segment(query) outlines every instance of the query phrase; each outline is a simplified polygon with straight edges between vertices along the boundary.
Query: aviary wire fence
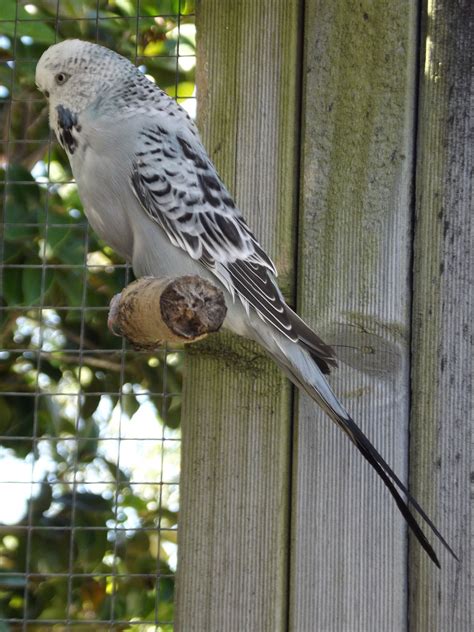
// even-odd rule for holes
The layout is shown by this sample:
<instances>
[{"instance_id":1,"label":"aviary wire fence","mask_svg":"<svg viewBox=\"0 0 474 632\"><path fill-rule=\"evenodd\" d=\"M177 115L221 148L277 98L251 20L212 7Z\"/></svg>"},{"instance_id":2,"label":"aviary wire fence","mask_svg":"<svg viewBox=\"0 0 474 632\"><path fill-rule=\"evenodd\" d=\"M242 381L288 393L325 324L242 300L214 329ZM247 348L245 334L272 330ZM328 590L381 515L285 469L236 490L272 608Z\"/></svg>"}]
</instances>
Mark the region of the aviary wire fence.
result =
<instances>
[{"instance_id":1,"label":"aviary wire fence","mask_svg":"<svg viewBox=\"0 0 474 632\"><path fill-rule=\"evenodd\" d=\"M151 355L133 351L107 330L107 309L110 298L130 280L131 271L88 227L66 157L49 132L46 103L33 84L36 63L43 51L54 42L73 37L96 41L124 54L194 114L194 5L189 0L113 0L107 1L39 0L30 3L2 0L0 8L0 122L2 133L0 151L1 182L0 289L1 304L0 381L0 630L109 629L172 630L174 581L176 558L180 430L181 353L162 350Z\"/></svg>"}]
</instances>

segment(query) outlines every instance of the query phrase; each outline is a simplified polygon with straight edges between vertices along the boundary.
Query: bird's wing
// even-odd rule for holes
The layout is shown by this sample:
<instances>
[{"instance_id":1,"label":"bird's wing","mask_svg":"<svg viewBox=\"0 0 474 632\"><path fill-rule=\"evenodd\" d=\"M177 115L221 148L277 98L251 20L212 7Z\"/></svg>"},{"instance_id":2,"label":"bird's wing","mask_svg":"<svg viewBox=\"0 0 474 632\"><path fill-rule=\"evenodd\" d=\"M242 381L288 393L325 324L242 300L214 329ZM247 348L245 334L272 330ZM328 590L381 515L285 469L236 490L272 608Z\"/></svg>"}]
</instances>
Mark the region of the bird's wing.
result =
<instances>
[{"instance_id":1,"label":"bird's wing","mask_svg":"<svg viewBox=\"0 0 474 632\"><path fill-rule=\"evenodd\" d=\"M252 307L260 317L293 342L300 342L306 346L323 372L329 373L329 364L335 365L333 351L308 328L286 304L274 279L276 272L274 265L251 232L203 148L194 127L188 126L170 128L155 121L144 127L139 135L132 166L131 181L133 189L145 212L160 225L171 242L212 271L233 296L237 295L247 311Z\"/></svg>"},{"instance_id":2,"label":"bird's wing","mask_svg":"<svg viewBox=\"0 0 474 632\"><path fill-rule=\"evenodd\" d=\"M250 231L202 146L193 127L187 126L173 132L155 122L140 133L139 145L134 156L131 177L133 189L145 212L160 225L172 243L211 270L233 296L237 295L247 309L253 308L261 318L297 345L282 345L282 357L274 356L277 361L292 377L293 381L309 393L337 423L381 477L416 536L433 561L440 566L435 553L397 489L401 490L451 553L456 556L436 527L367 438L339 404L322 375L311 367L311 376L301 367L300 356L303 349L307 350L322 372L329 373L329 365L335 365L333 353L285 303L274 279L275 267Z\"/></svg>"}]
</instances>

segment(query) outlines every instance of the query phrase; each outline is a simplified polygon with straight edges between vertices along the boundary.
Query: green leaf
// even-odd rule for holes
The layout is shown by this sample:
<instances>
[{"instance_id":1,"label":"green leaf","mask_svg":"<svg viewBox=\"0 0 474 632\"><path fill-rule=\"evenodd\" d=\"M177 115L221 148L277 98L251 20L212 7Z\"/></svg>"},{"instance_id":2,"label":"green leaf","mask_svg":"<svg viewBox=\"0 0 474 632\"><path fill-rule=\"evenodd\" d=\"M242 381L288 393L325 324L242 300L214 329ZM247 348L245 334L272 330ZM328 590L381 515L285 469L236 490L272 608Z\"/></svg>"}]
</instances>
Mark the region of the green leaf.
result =
<instances>
[{"instance_id":1,"label":"green leaf","mask_svg":"<svg viewBox=\"0 0 474 632\"><path fill-rule=\"evenodd\" d=\"M22 282L22 269L13 269L8 270L8 274L4 274L3 291L3 298L6 305L10 306L21 305L23 301Z\"/></svg>"},{"instance_id":2,"label":"green leaf","mask_svg":"<svg viewBox=\"0 0 474 632\"><path fill-rule=\"evenodd\" d=\"M104 459L104 462L112 476L115 481L120 484L127 484L130 480L129 476L125 473L123 469L119 468L116 464L108 460ZM146 502L138 499L137 503L140 507L144 506L141 503L142 503L146 506ZM126 494L124 497L128 499L131 494ZM123 505L127 505L129 503L124 501ZM133 498L139 498L135 497Z\"/></svg>"},{"instance_id":3,"label":"green leaf","mask_svg":"<svg viewBox=\"0 0 474 632\"><path fill-rule=\"evenodd\" d=\"M15 20L16 16L17 4L17 0L2 0L2 21L11 20Z\"/></svg>"},{"instance_id":4,"label":"green leaf","mask_svg":"<svg viewBox=\"0 0 474 632\"><path fill-rule=\"evenodd\" d=\"M37 305L43 300L47 294L50 287L54 280L52 270L47 269L43 270L40 268L25 268L22 275L23 305Z\"/></svg>"},{"instance_id":5,"label":"green leaf","mask_svg":"<svg viewBox=\"0 0 474 632\"><path fill-rule=\"evenodd\" d=\"M39 43L43 45L50 45L56 42L54 22L45 22L38 20L26 21L21 24L21 36L28 36L32 38L34 43ZM15 32L15 24L3 23L2 28L8 36L13 36Z\"/></svg>"},{"instance_id":6,"label":"green leaf","mask_svg":"<svg viewBox=\"0 0 474 632\"><path fill-rule=\"evenodd\" d=\"M167 398L164 411L162 415L163 423L167 426L174 429L179 427L181 419L181 396L176 396L171 398Z\"/></svg>"},{"instance_id":7,"label":"green leaf","mask_svg":"<svg viewBox=\"0 0 474 632\"><path fill-rule=\"evenodd\" d=\"M121 398L121 403L122 409L127 416L131 418L133 416L140 406L135 396L131 394L124 394Z\"/></svg>"},{"instance_id":8,"label":"green leaf","mask_svg":"<svg viewBox=\"0 0 474 632\"><path fill-rule=\"evenodd\" d=\"M84 400L80 412L81 417L86 419L92 416L98 407L101 400L101 395L89 395L85 392Z\"/></svg>"}]
</instances>

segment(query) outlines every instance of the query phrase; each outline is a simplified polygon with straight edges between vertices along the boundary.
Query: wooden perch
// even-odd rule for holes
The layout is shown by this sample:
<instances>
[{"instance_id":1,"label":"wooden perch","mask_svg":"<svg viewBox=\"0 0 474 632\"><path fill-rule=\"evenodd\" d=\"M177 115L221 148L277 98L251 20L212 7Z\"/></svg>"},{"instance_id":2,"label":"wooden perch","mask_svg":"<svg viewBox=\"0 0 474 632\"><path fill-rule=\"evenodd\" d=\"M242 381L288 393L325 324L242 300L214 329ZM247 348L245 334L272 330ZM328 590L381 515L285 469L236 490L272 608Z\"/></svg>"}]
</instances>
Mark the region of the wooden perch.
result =
<instances>
[{"instance_id":1,"label":"wooden perch","mask_svg":"<svg viewBox=\"0 0 474 632\"><path fill-rule=\"evenodd\" d=\"M219 331L227 312L223 292L208 281L198 276L183 276L174 278L163 278L145 277L131 283L119 294L113 297L110 306L108 321L109 328L114 334L126 337L136 348L152 350L164 342L173 343L189 343L202 339L209 333Z\"/></svg>"}]
</instances>

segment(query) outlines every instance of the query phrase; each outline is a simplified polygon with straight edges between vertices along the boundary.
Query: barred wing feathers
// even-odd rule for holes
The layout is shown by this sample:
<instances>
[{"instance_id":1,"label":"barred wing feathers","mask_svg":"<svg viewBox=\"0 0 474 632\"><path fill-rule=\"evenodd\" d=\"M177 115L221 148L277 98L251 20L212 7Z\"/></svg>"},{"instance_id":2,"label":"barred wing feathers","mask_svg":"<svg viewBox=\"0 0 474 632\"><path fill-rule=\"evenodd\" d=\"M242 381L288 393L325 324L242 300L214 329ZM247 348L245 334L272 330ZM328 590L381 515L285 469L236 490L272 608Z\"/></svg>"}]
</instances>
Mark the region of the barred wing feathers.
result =
<instances>
[{"instance_id":1,"label":"barred wing feathers","mask_svg":"<svg viewBox=\"0 0 474 632\"><path fill-rule=\"evenodd\" d=\"M233 297L237 295L247 309L253 308L261 318L289 339L308 351L323 373L327 373L335 362L332 349L323 343L309 327L286 305L274 280L276 269L249 229L207 156L192 127L173 134L156 124L141 133L141 149L136 152L131 177L133 188L145 212L163 228L171 242L210 269L227 288ZM454 557L454 553L430 519L386 462L350 417L331 405L332 396L325 398L323 394L329 388L321 375L316 372L306 381L299 367L297 347L284 350L294 360L280 359L279 364L288 369L294 380L320 404L349 438L382 479L420 543L437 566L439 562L434 551L399 491L405 494L408 500ZM292 369L292 360L297 370Z\"/></svg>"},{"instance_id":2,"label":"barred wing feathers","mask_svg":"<svg viewBox=\"0 0 474 632\"><path fill-rule=\"evenodd\" d=\"M286 304L274 279L277 273L274 265L251 232L207 155L192 127L172 132L156 122L141 132L132 167L131 182L136 195L146 213L161 226L172 243L212 271L233 296L237 295L247 310L252 307L261 318L293 342L301 342L308 350L322 371L328 374L330 365L336 365L332 349L321 341Z\"/></svg>"}]
</instances>

